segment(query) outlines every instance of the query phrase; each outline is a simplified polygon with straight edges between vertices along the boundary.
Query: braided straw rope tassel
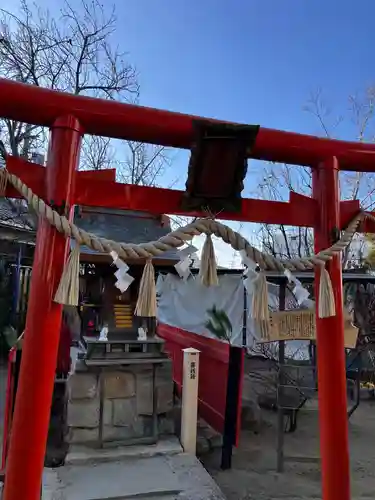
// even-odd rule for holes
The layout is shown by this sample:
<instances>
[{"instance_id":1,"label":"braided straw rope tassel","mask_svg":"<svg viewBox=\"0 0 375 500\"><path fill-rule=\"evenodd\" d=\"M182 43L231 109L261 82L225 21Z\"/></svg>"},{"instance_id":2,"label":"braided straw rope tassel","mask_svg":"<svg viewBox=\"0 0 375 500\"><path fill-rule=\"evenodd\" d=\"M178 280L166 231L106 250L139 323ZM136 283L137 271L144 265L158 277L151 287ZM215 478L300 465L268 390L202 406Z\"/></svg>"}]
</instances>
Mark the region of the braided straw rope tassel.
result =
<instances>
[{"instance_id":1,"label":"braided straw rope tassel","mask_svg":"<svg viewBox=\"0 0 375 500\"><path fill-rule=\"evenodd\" d=\"M79 278L80 256L80 249L79 245L75 245L74 249L71 251L60 280L60 282L54 298L54 301L61 304L74 306L78 305L79 299Z\"/></svg>"},{"instance_id":2,"label":"braided straw rope tassel","mask_svg":"<svg viewBox=\"0 0 375 500\"><path fill-rule=\"evenodd\" d=\"M204 245L202 251L199 275L202 284L207 287L212 286L216 286L219 284L218 280L217 271L217 267L215 253L211 234L207 234Z\"/></svg>"},{"instance_id":3,"label":"braided straw rope tassel","mask_svg":"<svg viewBox=\"0 0 375 500\"><path fill-rule=\"evenodd\" d=\"M318 313L318 318L325 318L337 315L336 314L335 302L332 284L329 274L324 264L322 264L321 267L319 287Z\"/></svg>"},{"instance_id":4,"label":"braided straw rope tassel","mask_svg":"<svg viewBox=\"0 0 375 500\"><path fill-rule=\"evenodd\" d=\"M269 335L270 321L270 316L268 304L268 289L267 285L266 276L264 272L260 271L256 277L253 282L252 307L251 307L253 319L257 322L260 329L261 335L261 339L264 340L268 339Z\"/></svg>"},{"instance_id":5,"label":"braided straw rope tassel","mask_svg":"<svg viewBox=\"0 0 375 500\"><path fill-rule=\"evenodd\" d=\"M135 310L135 315L143 317L156 317L157 306L156 301L156 293L155 276L154 267L151 259L148 259L145 265L142 276L139 289L138 298Z\"/></svg>"}]
</instances>

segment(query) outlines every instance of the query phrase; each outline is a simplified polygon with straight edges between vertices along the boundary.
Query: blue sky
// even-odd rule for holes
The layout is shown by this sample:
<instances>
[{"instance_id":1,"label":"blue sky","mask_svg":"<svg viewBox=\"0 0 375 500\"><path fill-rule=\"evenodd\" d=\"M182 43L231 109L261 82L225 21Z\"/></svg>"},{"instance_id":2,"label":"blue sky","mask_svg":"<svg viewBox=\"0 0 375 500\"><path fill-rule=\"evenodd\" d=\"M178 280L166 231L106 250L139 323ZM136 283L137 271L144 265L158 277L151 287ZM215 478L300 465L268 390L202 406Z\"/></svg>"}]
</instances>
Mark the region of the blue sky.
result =
<instances>
[{"instance_id":1,"label":"blue sky","mask_svg":"<svg viewBox=\"0 0 375 500\"><path fill-rule=\"evenodd\" d=\"M242 122L255 122L264 126L309 132L318 131L318 127L301 109L311 91L319 86L323 88L332 107L345 107L348 95L374 82L373 60L375 3L371 1L362 2L307 0L192 0L126 0L117 4L121 31L117 38L129 49L131 58L139 68L142 88L142 103L149 105Z\"/></svg>"},{"instance_id":2,"label":"blue sky","mask_svg":"<svg viewBox=\"0 0 375 500\"><path fill-rule=\"evenodd\" d=\"M339 115L348 115L348 95L362 92L375 82L375 71L372 63L375 43L374 19L375 15L375 1L365 1L357 3L347 1L295 0L174 0L128 0L118 3L119 20L122 24L121 37L140 73L142 104L188 113L314 134L323 134L315 118L302 110L311 93L321 88L326 102L332 110L331 122ZM337 129L337 136L347 139L356 139L356 130L348 118ZM215 248L223 263L227 264L234 258L226 246L216 243ZM181 181L185 180L185 161L180 156L175 165L182 174ZM247 189L253 189L248 182Z\"/></svg>"},{"instance_id":3,"label":"blue sky","mask_svg":"<svg viewBox=\"0 0 375 500\"><path fill-rule=\"evenodd\" d=\"M348 113L348 95L361 92L375 81L375 73L372 62L375 39L373 20L375 13L375 1L365 1L355 4L346 0L325 2L318 0L177 0L127 0L117 3L120 30L117 36L119 42L129 50L129 57L136 64L140 74L142 104L178 111L234 121L259 124L267 127L321 134L321 128L315 119L302 109L311 94L321 87L326 102L332 110L332 122L339 115ZM349 119L343 122L337 130L338 137L355 139L356 132ZM179 173L183 168L186 158L179 156L175 164Z\"/></svg>"},{"instance_id":4,"label":"blue sky","mask_svg":"<svg viewBox=\"0 0 375 500\"><path fill-rule=\"evenodd\" d=\"M321 130L316 120L302 109L311 93L320 87L334 117L347 111L349 94L360 92L375 82L375 71L372 64L375 41L375 31L373 27L375 4L374 0L363 0L358 3L346 0L223 0L106 0L105 5L115 4L118 20L118 28L113 41L129 54L129 61L137 66L141 87L141 104L188 113L288 130L320 134ZM336 132L341 138L356 138L353 127L347 119ZM56 12L64 0L40 0L36 2ZM14 10L16 3L12 0L3 0L2 7ZM69 0L72 5L79 8L80 0Z\"/></svg>"}]
</instances>

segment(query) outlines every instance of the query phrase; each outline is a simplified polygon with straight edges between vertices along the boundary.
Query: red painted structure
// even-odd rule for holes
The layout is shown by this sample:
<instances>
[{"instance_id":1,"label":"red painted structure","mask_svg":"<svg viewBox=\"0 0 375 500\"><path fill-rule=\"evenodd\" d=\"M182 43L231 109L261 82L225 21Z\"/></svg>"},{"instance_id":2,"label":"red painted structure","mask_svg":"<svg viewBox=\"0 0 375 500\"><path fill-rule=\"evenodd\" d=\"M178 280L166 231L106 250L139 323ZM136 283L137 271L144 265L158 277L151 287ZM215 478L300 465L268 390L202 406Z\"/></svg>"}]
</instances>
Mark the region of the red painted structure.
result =
<instances>
[{"instance_id":1,"label":"red painted structure","mask_svg":"<svg viewBox=\"0 0 375 500\"><path fill-rule=\"evenodd\" d=\"M335 256L327 265L332 281L335 285L334 290L336 309L336 316L320 320L317 313L317 343L319 355L317 360L318 376L319 418L321 442L324 447L321 455L323 498L331 498L338 485L341 485L341 498L350 498L349 483L350 472L348 456L349 443L348 438L348 419L345 411L337 412L335 419L329 417L339 408L346 408L346 378L342 376L337 378L337 384L330 384L326 382L334 374L341 374L345 368L345 352L343 348L343 301L342 286L337 286L337 283L342 283L342 268L339 256ZM319 204L321 211L320 225L314 229L315 251L319 252L333 244L332 236L334 228L338 227L340 218L339 185L339 165L337 159L332 158L319 165L313 172L313 196ZM332 446L326 446L331 440L340 444L340 452ZM317 293L319 285L319 272L317 270L315 284ZM329 189L322 189L322 186L329 186Z\"/></svg>"},{"instance_id":2,"label":"red painted structure","mask_svg":"<svg viewBox=\"0 0 375 500\"><path fill-rule=\"evenodd\" d=\"M5 400L4 415L3 441L2 446L2 453L1 470L4 471L5 469L9 440L10 435L10 431L12 424L13 405L15 394L15 375L16 355L17 351L14 347L10 349L8 356L8 363L7 380Z\"/></svg>"},{"instance_id":3,"label":"red painted structure","mask_svg":"<svg viewBox=\"0 0 375 500\"><path fill-rule=\"evenodd\" d=\"M41 219L39 223L33 266L34 270L31 281L21 367L6 470L6 483L4 489L4 497L37 499L40 493L43 464L42 458L45 453L47 436L46 431L49 425L52 396L53 392L61 325L62 306L51 300L59 282L66 258L69 241L50 226L46 219ZM52 125L47 167L45 173L45 195L48 202L60 206L65 202L68 208L64 211L68 217L72 216L75 173L77 168L82 134L78 121L73 117L65 115L56 119ZM21 482L19 478L19 471L24 469L17 466L20 460L29 463ZM33 429L26 439L21 429Z\"/></svg>"},{"instance_id":4,"label":"red painted structure","mask_svg":"<svg viewBox=\"0 0 375 500\"><path fill-rule=\"evenodd\" d=\"M86 97L70 95L0 79L0 117L50 127L51 135L47 169L12 158L7 159L8 169L19 176L41 197L48 202L116 207L160 213L181 214L180 204L182 193L177 191L118 184L114 182L113 173L98 173L88 174L76 172L81 135L85 133L135 140L183 148L190 148L193 134L193 117L186 115ZM24 346L24 351L5 481L4 500L35 500L39 499L61 319L61 307L53 303L52 298L66 258L66 241L43 221L38 233L35 265L32 280ZM259 200L243 200L241 214L222 213L219 217L227 219L314 227L315 243L318 249L329 245L332 227L343 228L359 210L359 202L339 202L337 169L375 172L375 145L323 139L305 135L260 128L251 156L258 159L310 166L314 169L314 199L292 194L288 203ZM337 316L318 321L318 349L323 500L350 500L349 460L346 415L346 399L340 265L335 260L329 267L335 293ZM360 229L374 233L374 224L367 223ZM335 378L335 390L331 389L332 373ZM15 191L9 188L7 195L15 195Z\"/></svg>"},{"instance_id":5,"label":"red painted structure","mask_svg":"<svg viewBox=\"0 0 375 500\"><path fill-rule=\"evenodd\" d=\"M158 335L166 341L165 348L172 360L173 366L173 378L181 394L182 389L183 373L183 353L182 349L192 347L200 351L200 370L198 394L199 415L216 430L222 434L224 433L224 429L226 405L229 358L229 344L215 339L208 338L165 324L158 324ZM238 415L236 439L236 444L238 447L239 439L240 420L241 412L242 390L240 390L237 405L238 410L237 415ZM242 368L241 372L243 372L243 356L242 359Z\"/></svg>"}]
</instances>

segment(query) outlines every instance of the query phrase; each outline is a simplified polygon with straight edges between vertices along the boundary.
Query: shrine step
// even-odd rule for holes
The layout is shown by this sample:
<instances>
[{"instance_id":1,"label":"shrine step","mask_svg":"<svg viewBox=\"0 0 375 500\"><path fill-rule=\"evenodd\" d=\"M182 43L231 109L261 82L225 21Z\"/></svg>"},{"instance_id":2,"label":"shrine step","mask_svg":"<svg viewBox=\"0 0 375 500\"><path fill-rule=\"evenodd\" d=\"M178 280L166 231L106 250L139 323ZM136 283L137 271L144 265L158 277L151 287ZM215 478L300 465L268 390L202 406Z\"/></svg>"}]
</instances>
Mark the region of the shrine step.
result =
<instances>
[{"instance_id":1,"label":"shrine step","mask_svg":"<svg viewBox=\"0 0 375 500\"><path fill-rule=\"evenodd\" d=\"M44 470L42 500L148 500L152 499L165 500L200 500L204 499L217 500L225 500L223 493L196 457L185 453L181 453L173 455L155 456L151 458L133 459L126 459L120 461L85 465L65 466L54 469Z\"/></svg>"},{"instance_id":2,"label":"shrine step","mask_svg":"<svg viewBox=\"0 0 375 500\"><path fill-rule=\"evenodd\" d=\"M149 458L74 466L65 466L55 469L44 470L42 500L152 500L200 500L204 499L217 500L225 500L223 493L196 457L183 453L170 456L157 456Z\"/></svg>"},{"instance_id":3,"label":"shrine step","mask_svg":"<svg viewBox=\"0 0 375 500\"><path fill-rule=\"evenodd\" d=\"M116 328L125 328L130 329L133 325L133 309L131 305L127 304L116 304L113 306L114 308L115 324Z\"/></svg>"},{"instance_id":4,"label":"shrine step","mask_svg":"<svg viewBox=\"0 0 375 500\"><path fill-rule=\"evenodd\" d=\"M161 456L145 459L120 461L76 466L66 466L56 469L60 486L64 484L63 495L56 497L68 500L128 500L136 498L141 499L168 498L172 499L177 497L181 491L177 479Z\"/></svg>"},{"instance_id":5,"label":"shrine step","mask_svg":"<svg viewBox=\"0 0 375 500\"><path fill-rule=\"evenodd\" d=\"M182 452L182 448L179 440L175 437L160 439L157 444L153 445L125 446L120 446L112 448L100 449L95 449L83 446L71 446L65 460L65 465L85 465L93 463L98 463L116 461L124 459L128 459L151 458L157 456L169 456L178 454Z\"/></svg>"}]
</instances>

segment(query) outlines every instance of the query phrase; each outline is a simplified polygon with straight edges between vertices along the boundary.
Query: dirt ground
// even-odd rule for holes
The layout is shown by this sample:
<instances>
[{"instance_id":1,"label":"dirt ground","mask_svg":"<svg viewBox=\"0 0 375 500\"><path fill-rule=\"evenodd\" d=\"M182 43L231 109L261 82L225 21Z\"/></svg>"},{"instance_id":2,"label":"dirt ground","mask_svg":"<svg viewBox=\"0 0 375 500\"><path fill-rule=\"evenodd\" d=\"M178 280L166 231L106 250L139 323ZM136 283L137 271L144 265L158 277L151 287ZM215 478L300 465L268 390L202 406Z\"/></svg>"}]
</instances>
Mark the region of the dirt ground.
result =
<instances>
[{"instance_id":1,"label":"dirt ground","mask_svg":"<svg viewBox=\"0 0 375 500\"><path fill-rule=\"evenodd\" d=\"M321 499L320 480L320 466L317 464L285 463L285 473L280 474L276 473L276 416L268 411L265 418L267 423L258 435L247 431L242 431L240 446L234 453L232 470L220 471L220 451L213 452L202 461L229 500L243 500L247 499L262 500L280 499L299 500ZM361 401L360 406L349 421L351 464L352 500L369 500L375 498L375 401ZM318 416L316 411L301 411L298 421L298 428L294 434L285 434L285 455L319 457Z\"/></svg>"}]
</instances>

